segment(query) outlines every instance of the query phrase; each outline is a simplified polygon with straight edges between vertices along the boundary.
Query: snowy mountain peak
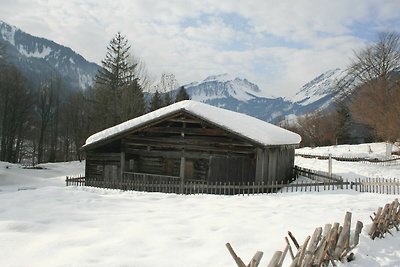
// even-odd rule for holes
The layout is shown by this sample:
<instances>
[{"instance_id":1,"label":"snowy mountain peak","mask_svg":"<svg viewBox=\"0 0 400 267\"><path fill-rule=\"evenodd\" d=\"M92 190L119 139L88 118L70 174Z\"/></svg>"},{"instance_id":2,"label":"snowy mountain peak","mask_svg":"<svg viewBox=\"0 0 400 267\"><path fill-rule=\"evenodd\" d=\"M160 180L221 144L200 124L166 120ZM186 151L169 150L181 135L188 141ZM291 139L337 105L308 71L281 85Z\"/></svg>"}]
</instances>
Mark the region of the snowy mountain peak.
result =
<instances>
[{"instance_id":1,"label":"snowy mountain peak","mask_svg":"<svg viewBox=\"0 0 400 267\"><path fill-rule=\"evenodd\" d=\"M201 82L196 82L185 85L186 90L187 89L193 100L204 102L208 100L225 98L229 98L231 97L238 100L247 102L248 100L256 98L261 92L261 91L257 85L248 81L247 79L238 78L225 73L226 74L215 75L209 76Z\"/></svg>"},{"instance_id":2,"label":"snowy mountain peak","mask_svg":"<svg viewBox=\"0 0 400 267\"><path fill-rule=\"evenodd\" d=\"M203 80L203 82L212 81L216 81L225 82L234 80L239 78L233 76L227 73L223 73L225 74L213 75L207 77L207 78Z\"/></svg>"},{"instance_id":3,"label":"snowy mountain peak","mask_svg":"<svg viewBox=\"0 0 400 267\"><path fill-rule=\"evenodd\" d=\"M0 20L0 37L4 40L8 42L12 45L15 45L15 32L19 30L18 28L12 25L10 25Z\"/></svg>"}]
</instances>

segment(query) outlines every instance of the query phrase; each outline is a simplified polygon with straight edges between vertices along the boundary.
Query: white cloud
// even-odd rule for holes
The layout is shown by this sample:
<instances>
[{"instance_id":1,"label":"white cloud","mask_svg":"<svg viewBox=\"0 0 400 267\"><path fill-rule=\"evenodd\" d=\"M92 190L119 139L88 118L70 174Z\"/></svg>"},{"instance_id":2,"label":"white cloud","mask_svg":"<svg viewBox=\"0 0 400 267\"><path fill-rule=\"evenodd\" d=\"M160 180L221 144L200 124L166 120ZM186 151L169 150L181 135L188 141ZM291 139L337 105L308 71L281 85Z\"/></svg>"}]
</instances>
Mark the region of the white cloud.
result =
<instances>
[{"instance_id":1,"label":"white cloud","mask_svg":"<svg viewBox=\"0 0 400 267\"><path fill-rule=\"evenodd\" d=\"M88 59L99 63L104 56L107 44L117 31L121 31L132 42L134 53L143 60L154 75L159 75L163 72L173 72L181 83L202 79L209 75L227 72L245 77L259 84L261 88L276 95L291 95L306 82L328 69L346 66L353 50L367 42L362 37L366 28L370 30L397 30L400 24L398 0L340 0L332 1L310 0L286 1L262 0L242 1L220 0L198 0L194 1L178 0L163 1L153 0L107 0L103 1L89 0L72 0L68 1L56 0L3 0L0 9L1 19L15 25L32 34L44 37L70 47ZM246 22L246 30L237 26L237 21L228 21L220 14L233 14ZM196 23L186 25L182 22L189 19Z\"/></svg>"}]
</instances>

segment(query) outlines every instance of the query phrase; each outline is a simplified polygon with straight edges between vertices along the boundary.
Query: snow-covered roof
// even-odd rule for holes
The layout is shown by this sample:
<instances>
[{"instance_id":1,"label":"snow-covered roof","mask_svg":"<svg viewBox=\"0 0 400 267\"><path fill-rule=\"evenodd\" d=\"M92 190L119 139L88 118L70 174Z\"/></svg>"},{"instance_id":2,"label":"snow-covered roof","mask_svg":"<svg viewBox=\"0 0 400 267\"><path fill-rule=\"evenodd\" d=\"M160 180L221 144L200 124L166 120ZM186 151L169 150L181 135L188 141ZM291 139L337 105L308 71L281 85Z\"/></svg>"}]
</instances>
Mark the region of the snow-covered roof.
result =
<instances>
[{"instance_id":1,"label":"snow-covered roof","mask_svg":"<svg viewBox=\"0 0 400 267\"><path fill-rule=\"evenodd\" d=\"M186 100L167 106L117 125L92 135L86 140L85 147L109 138L114 137L138 128L163 117L167 117L180 111L184 111L206 121L215 124L228 131L251 140L258 144L266 146L271 145L278 145L299 144L301 140L300 135L253 117L239 113L216 107L206 104L191 100Z\"/></svg>"}]
</instances>

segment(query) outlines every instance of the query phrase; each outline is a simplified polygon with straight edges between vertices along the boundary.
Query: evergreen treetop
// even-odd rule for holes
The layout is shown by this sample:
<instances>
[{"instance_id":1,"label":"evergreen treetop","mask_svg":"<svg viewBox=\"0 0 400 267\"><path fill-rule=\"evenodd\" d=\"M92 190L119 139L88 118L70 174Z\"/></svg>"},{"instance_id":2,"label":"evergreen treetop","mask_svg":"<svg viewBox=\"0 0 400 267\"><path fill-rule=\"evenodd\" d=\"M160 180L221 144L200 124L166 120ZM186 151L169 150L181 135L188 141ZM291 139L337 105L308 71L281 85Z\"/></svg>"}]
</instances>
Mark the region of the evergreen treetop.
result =
<instances>
[{"instance_id":1,"label":"evergreen treetop","mask_svg":"<svg viewBox=\"0 0 400 267\"><path fill-rule=\"evenodd\" d=\"M178 92L176 96L175 102L177 102L185 100L190 100L190 96L189 95L184 87L185 86L181 86L178 91Z\"/></svg>"},{"instance_id":2,"label":"evergreen treetop","mask_svg":"<svg viewBox=\"0 0 400 267\"><path fill-rule=\"evenodd\" d=\"M106 58L102 60L102 68L98 72L96 76L96 83L103 85L110 88L110 89L115 90L129 84L135 77L134 70L136 65L129 63L130 51L130 46L126 37L122 35L119 31L114 38L110 42L107 48Z\"/></svg>"}]
</instances>

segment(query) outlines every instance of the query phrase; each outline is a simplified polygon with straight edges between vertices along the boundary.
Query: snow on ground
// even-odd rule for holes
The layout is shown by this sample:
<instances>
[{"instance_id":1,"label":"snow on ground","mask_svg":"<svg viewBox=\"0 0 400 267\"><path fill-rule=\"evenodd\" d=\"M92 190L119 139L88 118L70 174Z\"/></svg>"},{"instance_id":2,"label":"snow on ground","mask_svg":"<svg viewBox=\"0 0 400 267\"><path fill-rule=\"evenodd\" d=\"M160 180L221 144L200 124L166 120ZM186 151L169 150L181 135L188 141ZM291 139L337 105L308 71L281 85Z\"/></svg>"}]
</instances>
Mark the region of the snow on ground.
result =
<instances>
[{"instance_id":1,"label":"snow on ground","mask_svg":"<svg viewBox=\"0 0 400 267\"><path fill-rule=\"evenodd\" d=\"M382 142L380 143L369 143L357 145L339 145L320 147L310 148L312 147L307 147L296 149L296 153L302 154L315 155L327 155L332 154L332 156L353 157L378 158L386 158L387 143ZM392 145L392 152L399 152L399 147Z\"/></svg>"},{"instance_id":2,"label":"snow on ground","mask_svg":"<svg viewBox=\"0 0 400 267\"><path fill-rule=\"evenodd\" d=\"M359 178L385 178L387 179L400 178L400 165L388 166L384 166L377 164L373 164L354 162L347 162L332 160L332 171L333 173L341 176L345 179L352 181ZM322 160L311 158L305 158L298 156L295 159L295 165L305 168L323 171L328 172L328 160Z\"/></svg>"},{"instance_id":3,"label":"snow on ground","mask_svg":"<svg viewBox=\"0 0 400 267\"><path fill-rule=\"evenodd\" d=\"M340 266L355 267L363 267L396 266L396 267L400 266L400 232L394 232L394 236L387 235L384 239L378 239L372 240L367 236L363 235L360 239L360 243L359 247L354 250L357 260Z\"/></svg>"},{"instance_id":4,"label":"snow on ground","mask_svg":"<svg viewBox=\"0 0 400 267\"><path fill-rule=\"evenodd\" d=\"M361 220L366 224L361 237L361 245L356 251L356 261L345 266L400 266L400 231L393 237L372 242L368 238L369 217L378 207L394 200L395 196L356 192L348 190L313 193L290 193L248 196L227 196L197 195L183 196L172 194L130 192L80 187L64 187L65 174L80 174L83 170L82 163L44 164L45 170L25 170L16 165L0 163L0 260L0 266L152 266L217 266L226 267L235 265L225 246L225 242L230 242L238 254L247 263L258 249L265 253L260 266L266 266L275 251L285 247L284 237L289 229L301 243L318 226L338 221L342 224L346 210L353 212L353 228L356 220ZM37 189L18 191L18 188L31 186Z\"/></svg>"},{"instance_id":5,"label":"snow on ground","mask_svg":"<svg viewBox=\"0 0 400 267\"><path fill-rule=\"evenodd\" d=\"M84 173L84 164L81 162L53 163L40 164L36 166L43 168L44 169L28 169L18 164L13 164L4 162L0 162L0 191L13 191L26 189L30 189L47 186L64 186L66 175L79 175Z\"/></svg>"}]
</instances>

